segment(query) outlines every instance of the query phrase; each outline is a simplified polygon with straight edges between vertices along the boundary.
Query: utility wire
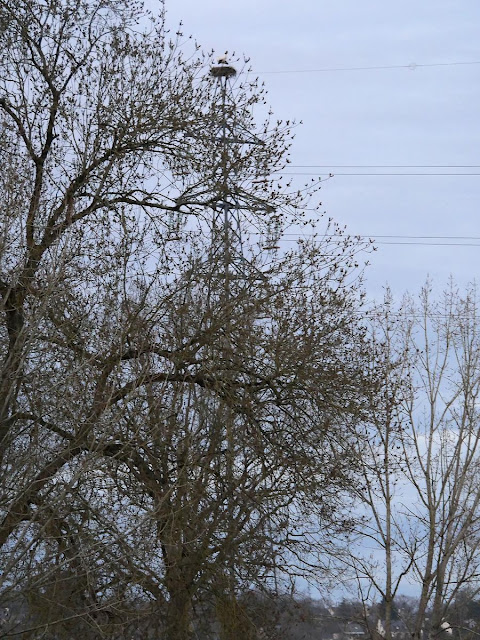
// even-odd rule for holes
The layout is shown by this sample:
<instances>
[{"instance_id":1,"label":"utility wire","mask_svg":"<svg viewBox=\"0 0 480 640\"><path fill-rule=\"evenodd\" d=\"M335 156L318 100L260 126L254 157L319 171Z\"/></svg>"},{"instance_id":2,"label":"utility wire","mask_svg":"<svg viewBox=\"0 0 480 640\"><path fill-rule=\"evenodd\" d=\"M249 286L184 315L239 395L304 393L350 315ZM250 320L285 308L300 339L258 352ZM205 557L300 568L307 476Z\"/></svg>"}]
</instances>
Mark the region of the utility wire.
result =
<instances>
[{"instance_id":1,"label":"utility wire","mask_svg":"<svg viewBox=\"0 0 480 640\"><path fill-rule=\"evenodd\" d=\"M287 232L281 235L284 236L302 237L311 236L316 236L324 238L327 237L337 237L342 238L346 236L349 237L357 237L365 239L371 238L394 239L437 240L469 240L471 241L476 240L480 241L480 236L435 236L413 235L407 235L391 234L387 235L369 234L334 234L336 233L324 235L312 232L307 234L298 232L299 233Z\"/></svg>"},{"instance_id":2,"label":"utility wire","mask_svg":"<svg viewBox=\"0 0 480 640\"><path fill-rule=\"evenodd\" d=\"M408 69L414 72L417 68L436 67L445 67L460 66L479 65L480 61L451 61L453 62L435 63L414 63L398 65L381 65L369 66L347 67L329 67L313 69L276 70L266 70L255 72L249 72L249 75L270 74L298 74L347 71L362 71L379 70L402 69Z\"/></svg>"},{"instance_id":3,"label":"utility wire","mask_svg":"<svg viewBox=\"0 0 480 640\"><path fill-rule=\"evenodd\" d=\"M398 245L433 246L437 247L440 246L463 247L480 247L480 243L462 243L446 242L442 242L402 241L376 241L374 237L373 243L377 245Z\"/></svg>"},{"instance_id":4,"label":"utility wire","mask_svg":"<svg viewBox=\"0 0 480 640\"><path fill-rule=\"evenodd\" d=\"M336 172L333 174L324 174L330 177L339 176L464 176L480 176L480 172L380 172ZM310 172L292 172L276 171L271 174L290 176L318 176L318 173Z\"/></svg>"},{"instance_id":5,"label":"utility wire","mask_svg":"<svg viewBox=\"0 0 480 640\"><path fill-rule=\"evenodd\" d=\"M380 165L349 165L345 164L339 165L318 165L320 164L304 165L288 164L288 168L356 168L360 169L375 168L410 168L408 169L417 168L441 169L480 168L480 165L390 165L386 164Z\"/></svg>"},{"instance_id":6,"label":"utility wire","mask_svg":"<svg viewBox=\"0 0 480 640\"><path fill-rule=\"evenodd\" d=\"M374 245L420 246L473 247L480 247L480 236L432 236L410 235L381 235L349 234L345 237L358 238L364 240L372 239ZM331 244L337 244L342 243L345 236L341 234L332 234L324 235L312 233L291 233L287 232L281 236L284 242L294 242L299 239L303 238L307 239L315 237L319 240L324 240L332 237Z\"/></svg>"},{"instance_id":7,"label":"utility wire","mask_svg":"<svg viewBox=\"0 0 480 640\"><path fill-rule=\"evenodd\" d=\"M330 234L324 235L320 233L310 232L286 232L281 235L279 242L295 242L302 239L307 240L312 238L321 241L328 240L331 245L339 244L343 243L345 239L357 239L361 241L371 241L372 246L381 245L437 247L480 247L480 236L450 236L396 235L392 234L388 235L345 233L347 234ZM250 236L262 236L262 232L252 232Z\"/></svg>"},{"instance_id":8,"label":"utility wire","mask_svg":"<svg viewBox=\"0 0 480 640\"><path fill-rule=\"evenodd\" d=\"M441 246L446 247L480 247L480 243L472 243L462 242L458 243L452 242L434 242L412 241L378 241L373 237L373 245L393 245L400 246L404 245L411 246L437 247ZM284 240L280 239L280 242L294 242L295 238L285 238ZM330 244L341 244L340 240L334 241ZM299 239L303 236L299 236Z\"/></svg>"}]
</instances>

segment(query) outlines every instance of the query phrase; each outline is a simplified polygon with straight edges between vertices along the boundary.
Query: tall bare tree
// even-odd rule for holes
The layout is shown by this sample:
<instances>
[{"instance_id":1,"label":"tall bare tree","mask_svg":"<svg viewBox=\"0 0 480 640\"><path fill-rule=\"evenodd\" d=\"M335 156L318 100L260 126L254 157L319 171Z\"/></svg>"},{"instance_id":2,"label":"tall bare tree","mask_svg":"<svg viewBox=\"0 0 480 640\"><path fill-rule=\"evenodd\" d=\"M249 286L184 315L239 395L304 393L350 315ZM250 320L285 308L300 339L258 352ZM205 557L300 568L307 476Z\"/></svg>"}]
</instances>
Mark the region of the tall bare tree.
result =
<instances>
[{"instance_id":1,"label":"tall bare tree","mask_svg":"<svg viewBox=\"0 0 480 640\"><path fill-rule=\"evenodd\" d=\"M478 587L479 571L478 559L480 504L478 484L479 457L478 400L480 389L480 363L478 313L478 295L474 286L462 294L452 284L436 301L429 286L428 282L418 299L406 297L397 309L390 299L378 314L376 323L383 335L379 348L390 363L384 385L385 394L376 395L377 411L371 414L377 418L366 428L371 441L366 450L364 440L360 449L365 452L364 483L358 493L365 508L365 525L359 533L364 545L373 551L369 556L352 544L349 557L366 600L380 596L385 602L385 637L390 638L393 599L407 579L419 587L419 603L411 631L414 638L421 639L426 632L432 639L446 631L450 606L459 592L467 587L474 596Z\"/></svg>"},{"instance_id":2,"label":"tall bare tree","mask_svg":"<svg viewBox=\"0 0 480 640\"><path fill-rule=\"evenodd\" d=\"M2 298L0 393L0 545L2 598L24 601L9 633L71 635L75 629L84 635L117 637L142 616L151 625L155 610L165 616L158 622L171 640L188 638L204 607L239 607L235 595L244 585L271 586L279 572L308 574L323 531L337 523L338 490L352 473L349 443L369 406L364 397L372 376L366 376L367 342L356 312L361 301L349 280L362 244L347 238L308 243L270 260L253 235L273 221L281 225L304 219L303 196L267 177L287 162L289 127L268 122L255 129L255 140L234 140L228 157L218 157L215 83L208 74L208 59L198 53L183 58L178 39L170 42L163 18L151 19L138 5L115 0L0 1L0 93L2 174L0 178L0 293ZM233 274L233 253L215 222L228 194L241 212L243 245L235 248L243 269ZM264 98L255 85L239 83L235 96L236 119L250 136L254 128L250 107Z\"/></svg>"}]
</instances>

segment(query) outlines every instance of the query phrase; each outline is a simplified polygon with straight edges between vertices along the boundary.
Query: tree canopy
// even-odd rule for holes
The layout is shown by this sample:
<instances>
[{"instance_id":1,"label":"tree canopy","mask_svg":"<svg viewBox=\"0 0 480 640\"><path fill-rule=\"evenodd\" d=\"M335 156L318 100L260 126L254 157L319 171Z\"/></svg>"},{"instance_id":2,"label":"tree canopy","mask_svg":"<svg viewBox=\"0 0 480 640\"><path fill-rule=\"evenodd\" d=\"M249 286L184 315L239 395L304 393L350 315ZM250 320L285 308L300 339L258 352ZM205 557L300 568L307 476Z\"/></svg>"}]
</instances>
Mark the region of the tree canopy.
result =
<instances>
[{"instance_id":1,"label":"tree canopy","mask_svg":"<svg viewBox=\"0 0 480 640\"><path fill-rule=\"evenodd\" d=\"M133 629L159 629L171 640L189 638L210 610L223 638L252 633L242 616L238 593L252 585L273 590L280 581L318 572L329 532L350 527L343 499L357 468L351 444L369 410L369 392L374 384L367 336L359 313L363 299L351 282L363 244L338 232L334 243L330 233L271 254L262 242L269 230L303 223L310 190L296 191L272 176L287 163L291 135L289 123L253 120L252 106L264 103L264 90L243 78L234 84L222 112L231 126L228 150L219 137L219 83L208 73L212 60L197 47L183 47L165 26L165 16L151 17L140 4L114 0L0 0L0 125L2 129L0 191L0 440L0 508L1 600L18 608L7 632L30 637L119 637ZM226 226L221 214L235 209L235 228Z\"/></svg>"}]
</instances>

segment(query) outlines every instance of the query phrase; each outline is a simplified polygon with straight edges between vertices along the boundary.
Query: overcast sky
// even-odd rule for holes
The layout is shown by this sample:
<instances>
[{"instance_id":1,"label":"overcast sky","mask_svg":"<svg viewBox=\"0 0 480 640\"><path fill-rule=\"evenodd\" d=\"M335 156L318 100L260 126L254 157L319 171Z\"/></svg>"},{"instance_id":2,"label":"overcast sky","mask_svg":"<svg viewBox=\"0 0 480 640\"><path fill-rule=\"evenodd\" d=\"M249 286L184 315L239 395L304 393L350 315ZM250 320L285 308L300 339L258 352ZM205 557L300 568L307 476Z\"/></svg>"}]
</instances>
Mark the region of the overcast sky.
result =
<instances>
[{"instance_id":1,"label":"overcast sky","mask_svg":"<svg viewBox=\"0 0 480 640\"><path fill-rule=\"evenodd\" d=\"M480 0L403 0L394 3L383 0L244 0L236 2L225 0L167 0L168 20L172 26L183 19L185 34L193 34L205 49L222 53L226 50L249 56L254 70L266 81L273 110L280 117L304 121L297 131L291 160L294 165L328 165L322 168L295 168L290 171L335 174L322 188L322 201L327 213L346 226L351 233L377 237L378 248L367 275L369 293L378 295L387 280L395 292L418 289L428 273L441 285L451 274L462 284L479 276L480 232L478 221L480 198L480 175L415 175L391 176L341 175L348 173L431 173L480 174L480 64L449 64L480 62ZM426 246L418 244L381 244L385 242L464 243L478 246ZM388 67L398 65L403 68L351 70L327 70L357 67ZM382 238L378 236L446 236L441 238ZM347 167L343 165L380 165L374 168ZM416 168L411 165L446 165ZM400 169L385 165L407 165ZM464 236L470 239L458 240L454 236Z\"/></svg>"},{"instance_id":2,"label":"overcast sky","mask_svg":"<svg viewBox=\"0 0 480 640\"><path fill-rule=\"evenodd\" d=\"M304 121L298 129L292 153L292 165L326 165L321 167L294 167L289 171L336 175L323 186L321 199L327 214L356 234L377 237L378 251L372 256L367 275L367 289L371 296L379 296L387 281L398 296L407 289L418 290L429 273L440 289L451 274L462 285L480 276L480 0L280 0L167 0L168 20L173 27L182 19L184 34L192 34L204 48L222 54L226 50L249 56L254 70L267 85L270 103L277 117ZM341 175L343 174L419 174L423 175ZM402 592L415 592L413 587L404 586Z\"/></svg>"}]
</instances>

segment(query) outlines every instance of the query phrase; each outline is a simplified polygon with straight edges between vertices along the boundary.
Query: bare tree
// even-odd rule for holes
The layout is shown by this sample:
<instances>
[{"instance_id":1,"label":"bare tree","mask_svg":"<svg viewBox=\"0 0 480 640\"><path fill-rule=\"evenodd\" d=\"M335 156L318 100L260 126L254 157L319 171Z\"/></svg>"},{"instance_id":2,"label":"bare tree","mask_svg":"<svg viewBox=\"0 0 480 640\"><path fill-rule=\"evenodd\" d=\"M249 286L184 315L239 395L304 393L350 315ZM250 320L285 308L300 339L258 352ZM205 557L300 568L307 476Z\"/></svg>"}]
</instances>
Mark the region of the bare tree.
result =
<instances>
[{"instance_id":1,"label":"bare tree","mask_svg":"<svg viewBox=\"0 0 480 640\"><path fill-rule=\"evenodd\" d=\"M349 446L363 410L364 368L367 352L361 328L351 321L351 307L345 296L328 285L329 271L321 272L324 256L309 247L278 262L271 281L237 280L227 303L211 289L206 296L204 279L180 293L182 300L169 302L156 327L177 336L184 336L185 328L174 329L186 321L191 330L199 323L188 359L181 361L181 350L172 346L177 355L178 380L199 382L191 389L153 375L146 399L150 420L146 422L144 413L133 414L125 439L137 454L127 461L136 476L149 471L143 480L156 501L153 516L161 546L169 608L180 598L171 616L177 626L191 611L193 594L206 592L224 600L231 586L274 583L274 573L309 572L307 554L320 547L330 525L337 522L339 488L343 488L351 472Z\"/></svg>"},{"instance_id":2,"label":"bare tree","mask_svg":"<svg viewBox=\"0 0 480 640\"><path fill-rule=\"evenodd\" d=\"M397 310L390 300L377 317L383 334L381 349L392 364L384 387L390 391L384 395L376 420L367 427L370 440L364 473L364 485L358 493L366 509L364 527L359 533L366 547L370 540L371 556L354 551L350 557L366 600L379 595L385 600L385 636L391 637L391 604L405 580L413 581L419 588L419 604L411 631L414 638L421 638L426 631L432 639L445 631L448 625L448 611L457 594L467 587L475 594L478 587L479 501L478 479L479 457L478 402L480 375L478 315L478 299L475 287L470 287L462 296L452 283L437 302L432 299L431 287L427 283L417 301L408 296Z\"/></svg>"},{"instance_id":3,"label":"bare tree","mask_svg":"<svg viewBox=\"0 0 480 640\"><path fill-rule=\"evenodd\" d=\"M163 19L149 19L137 5L107 0L53 0L49 2L0 0L0 97L2 156L0 227L0 293L2 297L0 395L0 543L2 599L23 599L25 615L12 623L27 637L47 633L118 637L142 617L152 625L152 612L161 612L163 629L170 640L188 638L204 606L235 607L241 585L272 586L277 576L313 573L327 528L347 526L337 517L339 496L352 472L350 450L358 422L365 421L368 345L356 312L361 302L350 281L362 243L348 238L307 243L270 260L253 235L269 226L304 220L303 195L267 177L286 163L290 128L267 121L255 131L257 145L234 140L228 157L218 157L215 86L200 52L184 59L177 41L169 41ZM235 248L243 270L231 278L233 255L217 225L219 206L228 194L241 212L243 246ZM250 107L264 98L253 84L237 85L235 113L245 132L254 130Z\"/></svg>"}]
</instances>

